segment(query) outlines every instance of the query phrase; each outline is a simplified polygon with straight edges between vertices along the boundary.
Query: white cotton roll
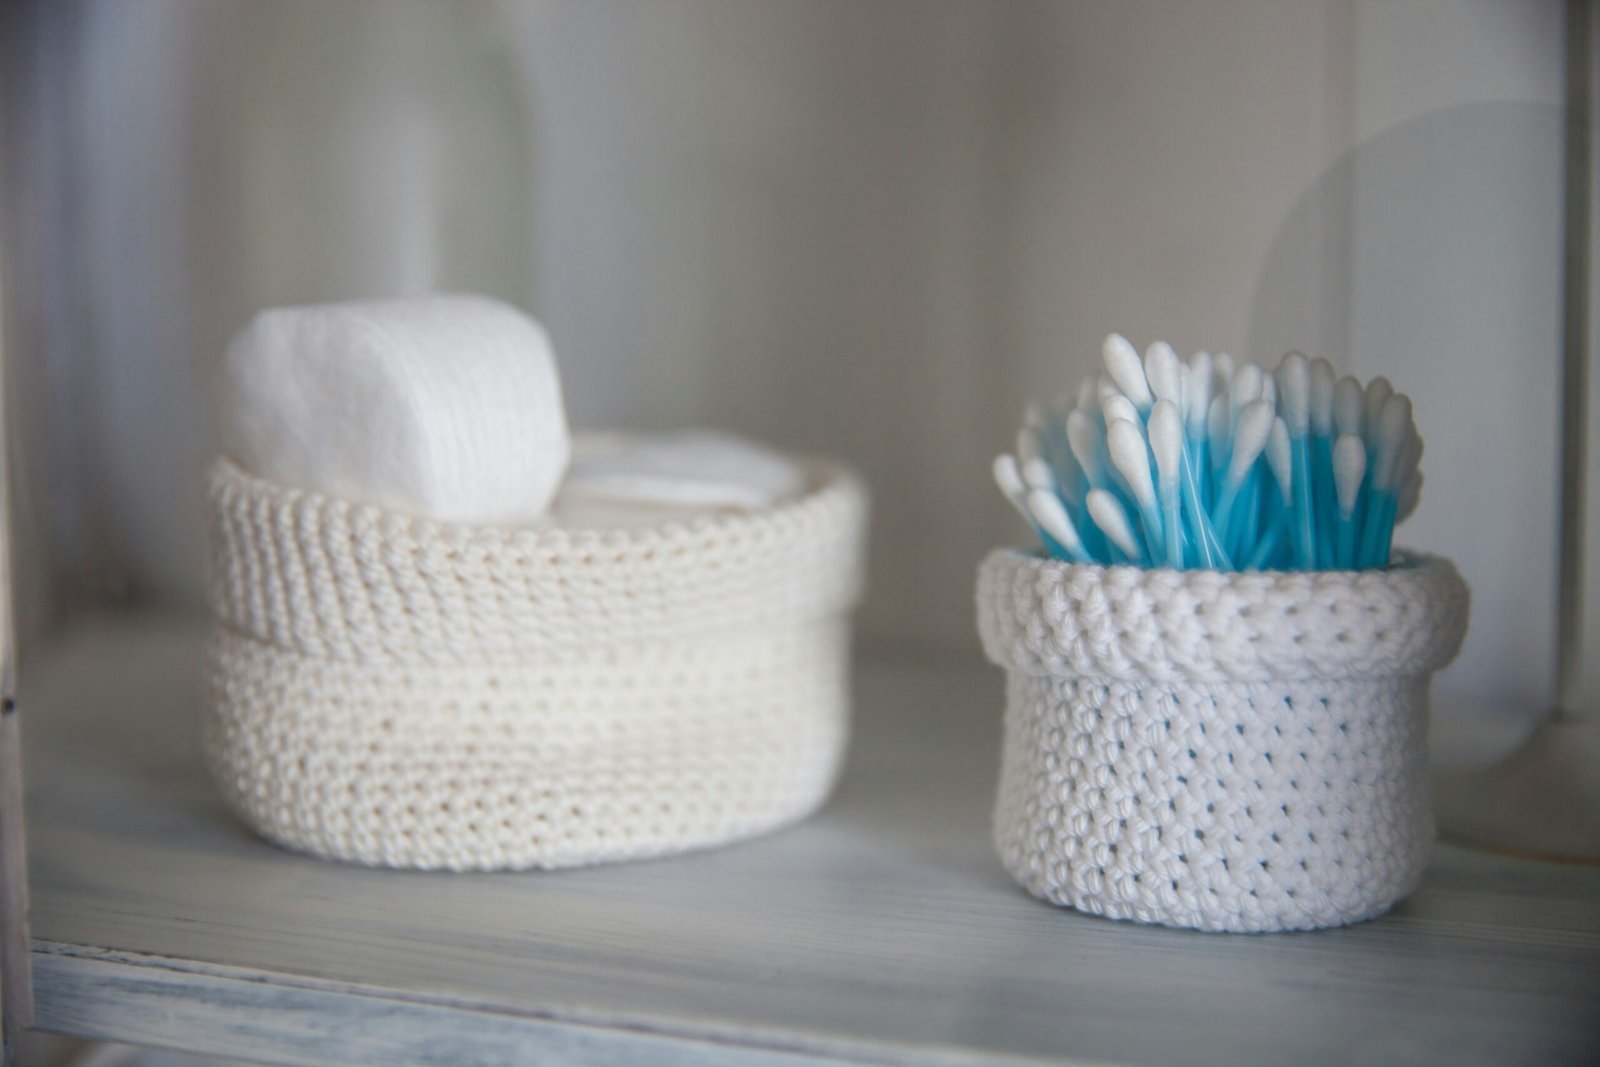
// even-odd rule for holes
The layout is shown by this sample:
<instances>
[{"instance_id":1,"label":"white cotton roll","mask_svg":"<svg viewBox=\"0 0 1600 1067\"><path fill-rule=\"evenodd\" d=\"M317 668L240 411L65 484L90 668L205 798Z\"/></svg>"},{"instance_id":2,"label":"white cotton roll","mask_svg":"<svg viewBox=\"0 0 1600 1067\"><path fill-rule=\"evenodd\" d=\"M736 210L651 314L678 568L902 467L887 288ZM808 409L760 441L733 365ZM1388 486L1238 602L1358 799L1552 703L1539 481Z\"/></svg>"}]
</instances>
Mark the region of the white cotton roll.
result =
<instances>
[{"instance_id":1,"label":"white cotton roll","mask_svg":"<svg viewBox=\"0 0 1600 1067\"><path fill-rule=\"evenodd\" d=\"M261 312L235 337L225 356L219 386L219 420L226 452L240 467L267 480L445 520L502 523L531 520L544 514L569 464L570 444L556 363L548 335L537 322L506 304L480 296L454 295L273 309Z\"/></svg>"}]
</instances>

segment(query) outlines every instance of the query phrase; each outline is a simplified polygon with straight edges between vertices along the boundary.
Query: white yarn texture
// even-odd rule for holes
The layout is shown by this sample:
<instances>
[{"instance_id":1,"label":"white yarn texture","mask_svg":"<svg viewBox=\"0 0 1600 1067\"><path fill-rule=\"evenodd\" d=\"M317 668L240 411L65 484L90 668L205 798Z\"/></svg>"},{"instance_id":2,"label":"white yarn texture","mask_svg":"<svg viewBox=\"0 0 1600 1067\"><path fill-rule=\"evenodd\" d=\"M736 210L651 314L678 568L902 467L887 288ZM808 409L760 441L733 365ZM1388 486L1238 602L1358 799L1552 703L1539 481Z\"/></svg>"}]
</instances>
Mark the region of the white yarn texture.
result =
<instances>
[{"instance_id":1,"label":"white yarn texture","mask_svg":"<svg viewBox=\"0 0 1600 1067\"><path fill-rule=\"evenodd\" d=\"M822 804L834 780L848 733L848 613L859 594L866 495L854 476L835 466L811 464L806 494L771 508L618 531L486 527L434 522L260 480L221 460L209 477L210 595L217 623L210 650L210 701L204 731L208 763L232 806L261 834L293 849L369 865L456 870L551 868L656 855L732 841L796 820Z\"/></svg>"},{"instance_id":2,"label":"white yarn texture","mask_svg":"<svg viewBox=\"0 0 1600 1067\"><path fill-rule=\"evenodd\" d=\"M1467 625L1469 591L1450 562L1422 555L1382 572L1237 573L1074 565L1001 549L983 561L977 589L978 622L986 653L1008 673L1001 779L994 821L995 844L1007 869L1030 892L1052 902L1108 917L1219 931L1308 930L1357 922L1385 912L1418 885L1436 836L1425 767L1429 676L1456 656Z\"/></svg>"}]
</instances>

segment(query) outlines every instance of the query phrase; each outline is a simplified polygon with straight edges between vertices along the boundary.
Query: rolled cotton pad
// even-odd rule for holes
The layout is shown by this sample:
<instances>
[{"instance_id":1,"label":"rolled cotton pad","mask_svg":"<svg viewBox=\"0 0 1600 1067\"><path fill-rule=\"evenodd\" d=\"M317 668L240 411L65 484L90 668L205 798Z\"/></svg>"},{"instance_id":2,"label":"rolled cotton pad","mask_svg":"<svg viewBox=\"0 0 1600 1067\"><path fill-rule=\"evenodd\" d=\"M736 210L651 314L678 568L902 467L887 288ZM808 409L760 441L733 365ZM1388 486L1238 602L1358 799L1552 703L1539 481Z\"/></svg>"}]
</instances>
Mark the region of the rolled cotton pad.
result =
<instances>
[{"instance_id":1,"label":"rolled cotton pad","mask_svg":"<svg viewBox=\"0 0 1600 1067\"><path fill-rule=\"evenodd\" d=\"M630 525L663 518L664 514L765 508L798 495L805 490L805 473L796 463L760 445L727 434L696 430L656 436L591 436L578 439L567 476L552 506L552 520L563 526Z\"/></svg>"},{"instance_id":2,"label":"rolled cotton pad","mask_svg":"<svg viewBox=\"0 0 1600 1067\"><path fill-rule=\"evenodd\" d=\"M570 443L556 363L547 334L538 323L506 304L479 296L431 296L419 298L270 309L259 314L238 334L226 352L219 384L219 421L227 454L243 469L271 481L444 520L501 523L531 520L545 513L570 461Z\"/></svg>"}]
</instances>

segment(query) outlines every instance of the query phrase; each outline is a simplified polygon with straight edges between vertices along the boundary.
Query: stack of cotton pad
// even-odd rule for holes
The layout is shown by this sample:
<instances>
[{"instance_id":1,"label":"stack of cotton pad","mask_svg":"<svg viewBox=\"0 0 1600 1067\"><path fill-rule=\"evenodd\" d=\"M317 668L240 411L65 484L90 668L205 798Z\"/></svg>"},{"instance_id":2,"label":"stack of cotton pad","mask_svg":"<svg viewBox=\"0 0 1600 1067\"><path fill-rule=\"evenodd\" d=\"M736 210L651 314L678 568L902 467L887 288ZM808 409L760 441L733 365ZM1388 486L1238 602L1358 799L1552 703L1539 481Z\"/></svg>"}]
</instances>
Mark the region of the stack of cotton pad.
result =
<instances>
[{"instance_id":1,"label":"stack of cotton pad","mask_svg":"<svg viewBox=\"0 0 1600 1067\"><path fill-rule=\"evenodd\" d=\"M827 796L847 737L848 613L858 594L866 499L855 477L831 463L796 462L732 439L696 434L645 442L620 437L568 445L553 357L541 329L511 308L471 297L270 311L243 332L226 359L221 414L230 455L214 465L208 485L214 635L205 748L214 773L234 807L265 837L314 854L376 865L465 870L563 866L652 855L727 842L803 817Z\"/></svg>"}]
</instances>

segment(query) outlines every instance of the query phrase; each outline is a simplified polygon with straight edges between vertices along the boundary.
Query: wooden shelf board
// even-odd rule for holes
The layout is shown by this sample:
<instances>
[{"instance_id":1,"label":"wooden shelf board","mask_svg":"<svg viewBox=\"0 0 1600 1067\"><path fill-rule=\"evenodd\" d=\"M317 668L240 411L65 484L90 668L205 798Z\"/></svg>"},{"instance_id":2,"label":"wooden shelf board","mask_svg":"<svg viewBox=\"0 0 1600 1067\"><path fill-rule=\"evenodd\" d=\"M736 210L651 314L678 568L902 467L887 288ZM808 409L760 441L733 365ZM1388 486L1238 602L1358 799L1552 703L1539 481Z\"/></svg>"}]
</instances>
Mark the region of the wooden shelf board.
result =
<instances>
[{"instance_id":1,"label":"wooden shelf board","mask_svg":"<svg viewBox=\"0 0 1600 1067\"><path fill-rule=\"evenodd\" d=\"M1548 1063L1581 1060L1600 1047L1600 870L1503 859L1442 845L1421 890L1387 917L1350 929L1298 935L1216 936L1115 923L1050 907L1027 897L1002 871L987 840L1002 680L991 670L910 662L871 663L858 672L856 742L836 797L818 817L760 841L678 858L565 872L467 875L374 871L291 855L255 837L227 812L202 768L198 751L200 626L190 619L137 614L89 620L22 672L37 1019L39 1028L272 1061L317 1063L502 1062L548 1056L564 1063L1124 1063L1357 1062Z\"/></svg>"}]
</instances>

